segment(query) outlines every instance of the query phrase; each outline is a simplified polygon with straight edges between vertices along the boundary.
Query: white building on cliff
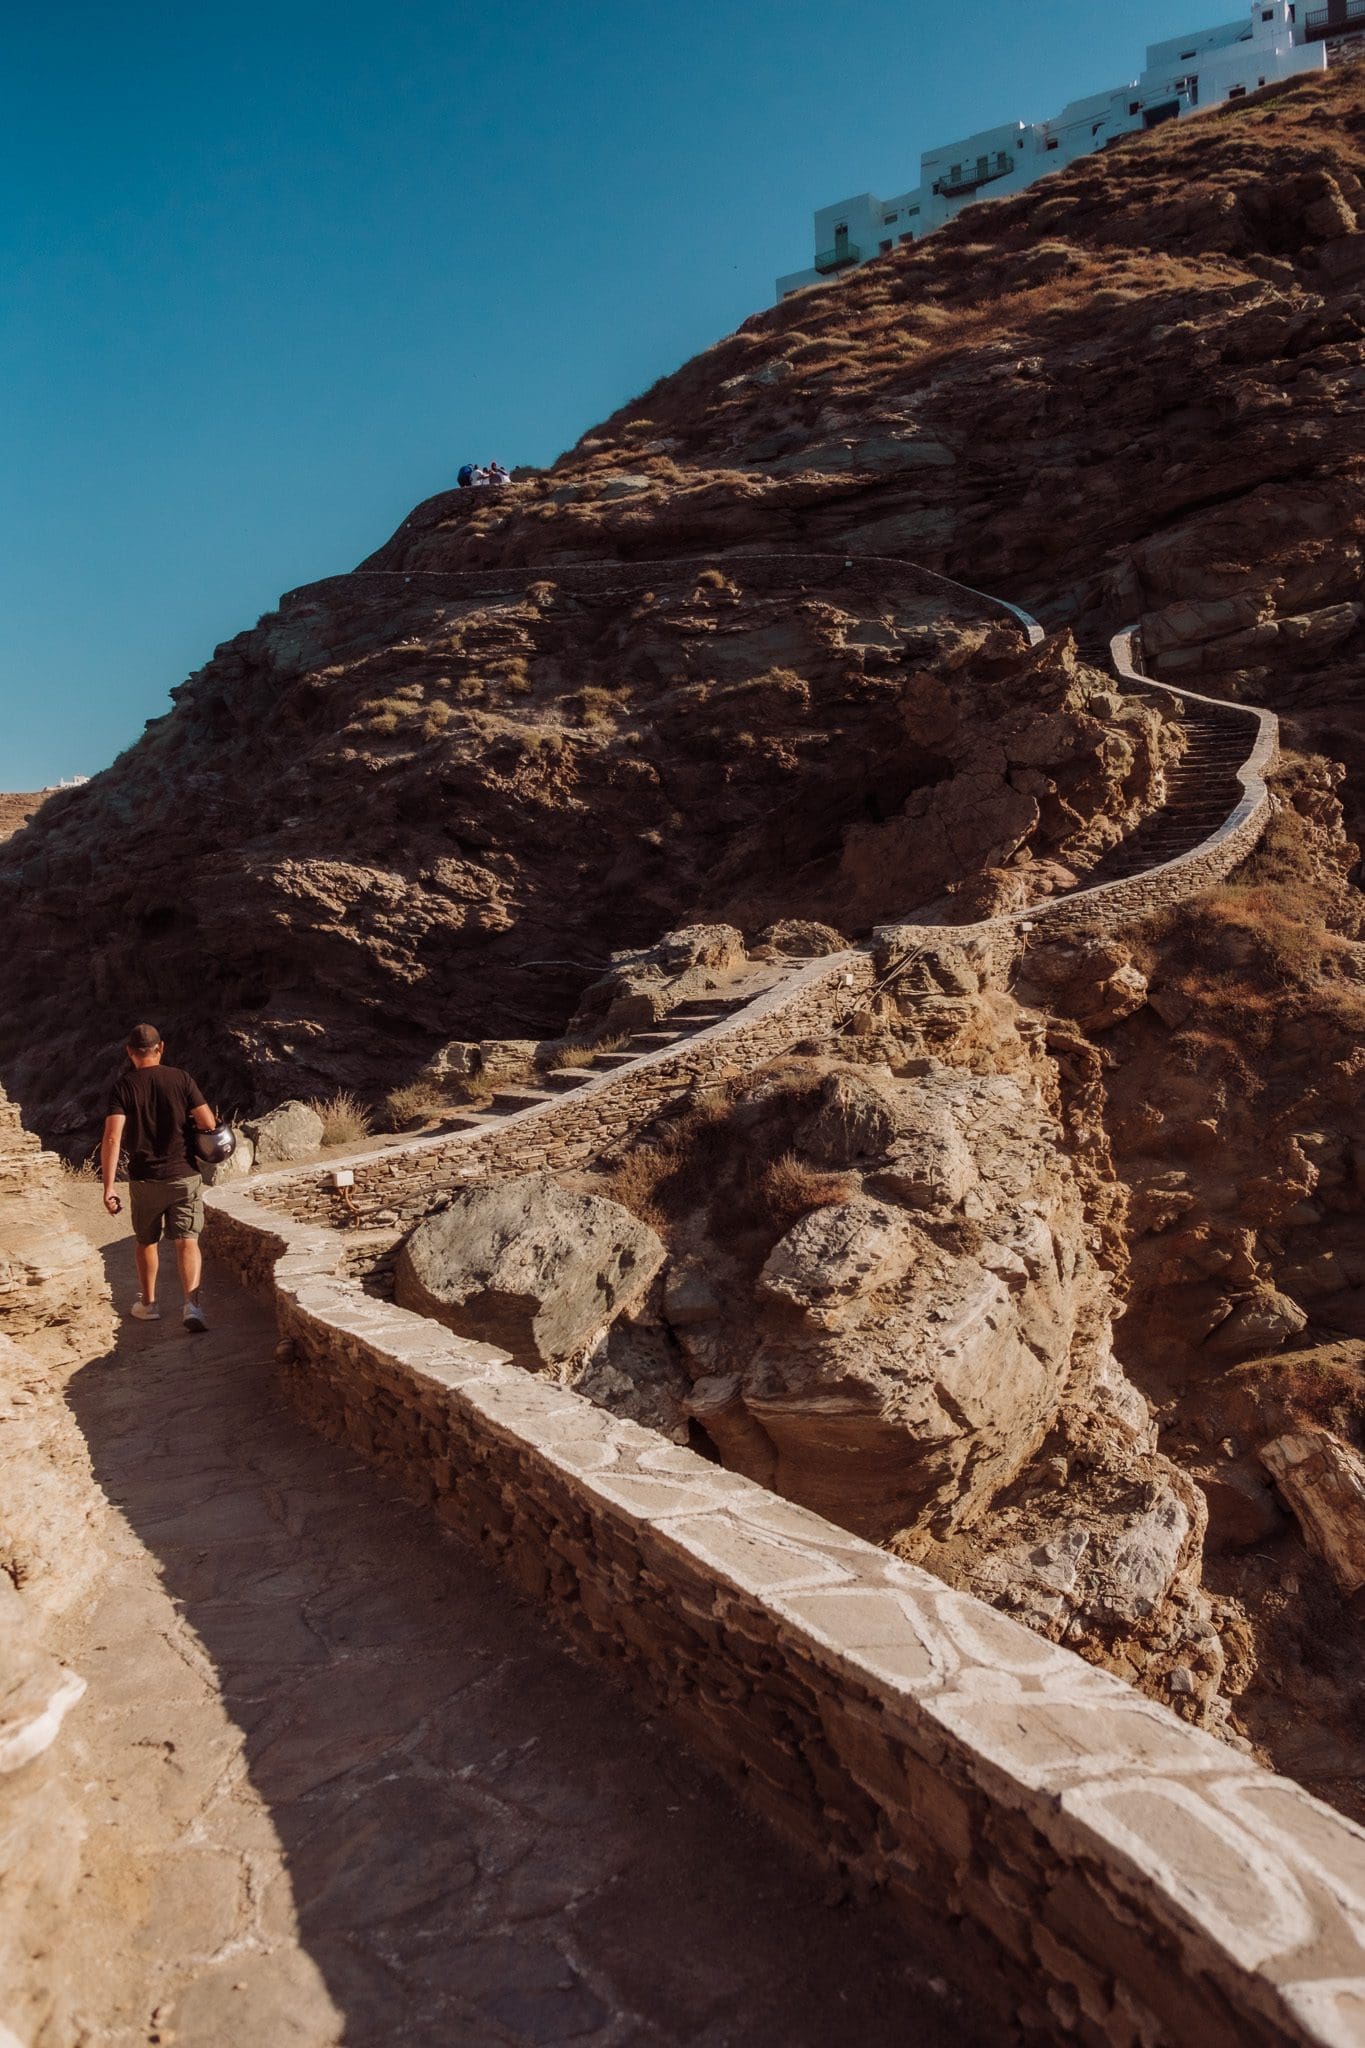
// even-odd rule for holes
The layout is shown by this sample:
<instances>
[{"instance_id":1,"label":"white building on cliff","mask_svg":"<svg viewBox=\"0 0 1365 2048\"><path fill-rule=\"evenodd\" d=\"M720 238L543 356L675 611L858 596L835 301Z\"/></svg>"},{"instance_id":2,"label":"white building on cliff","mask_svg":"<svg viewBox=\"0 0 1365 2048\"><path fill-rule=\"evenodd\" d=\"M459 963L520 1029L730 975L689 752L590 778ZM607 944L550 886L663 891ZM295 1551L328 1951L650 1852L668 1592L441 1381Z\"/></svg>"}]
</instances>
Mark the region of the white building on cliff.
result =
<instances>
[{"instance_id":1,"label":"white building on cliff","mask_svg":"<svg viewBox=\"0 0 1365 2048\"><path fill-rule=\"evenodd\" d=\"M887 200L865 192L816 211L814 267L778 279L778 297L837 276L850 268L920 238L978 199L1009 195L1119 137L1216 103L1238 99L1269 83L1299 73L1324 69L1332 58L1365 41L1365 0L1255 0L1241 19L1149 46L1143 71L1131 82L1070 103L1053 119L1038 123L1011 122L934 149L922 156L920 185Z\"/></svg>"}]
</instances>

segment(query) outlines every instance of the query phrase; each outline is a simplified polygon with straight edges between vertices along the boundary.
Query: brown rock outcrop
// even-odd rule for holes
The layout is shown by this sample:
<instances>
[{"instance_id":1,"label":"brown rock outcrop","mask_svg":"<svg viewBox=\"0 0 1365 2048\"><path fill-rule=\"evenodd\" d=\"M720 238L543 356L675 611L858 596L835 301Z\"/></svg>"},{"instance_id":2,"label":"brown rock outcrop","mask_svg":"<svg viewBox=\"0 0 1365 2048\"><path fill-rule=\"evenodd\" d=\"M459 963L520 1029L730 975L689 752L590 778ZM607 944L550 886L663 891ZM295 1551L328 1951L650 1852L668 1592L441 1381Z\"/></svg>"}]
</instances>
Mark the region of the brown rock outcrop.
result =
<instances>
[{"instance_id":1,"label":"brown rock outcrop","mask_svg":"<svg viewBox=\"0 0 1365 2048\"><path fill-rule=\"evenodd\" d=\"M1278 1437L1262 1447L1260 1457L1298 1520L1310 1547L1326 1562L1342 1592L1352 1594L1365 1584L1365 1458L1330 1432L1319 1428Z\"/></svg>"},{"instance_id":2,"label":"brown rock outcrop","mask_svg":"<svg viewBox=\"0 0 1365 2048\"><path fill-rule=\"evenodd\" d=\"M615 415L556 464L548 494L466 512L453 492L424 504L372 560L389 568L671 552L682 546L805 544L909 555L1091 630L1141 617L1153 633L1153 659L1172 680L1208 674L1270 702L1348 761L1349 822L1356 832L1365 807L1365 728L1350 682L1361 645L1360 576L1365 519L1359 468L1365 448L1365 304L1361 300L1365 149L1359 123L1359 67L1303 79L1114 146L1016 197L974 205L943 231L759 315ZM626 470L637 480L628 499L610 497L611 479Z\"/></svg>"}]
</instances>

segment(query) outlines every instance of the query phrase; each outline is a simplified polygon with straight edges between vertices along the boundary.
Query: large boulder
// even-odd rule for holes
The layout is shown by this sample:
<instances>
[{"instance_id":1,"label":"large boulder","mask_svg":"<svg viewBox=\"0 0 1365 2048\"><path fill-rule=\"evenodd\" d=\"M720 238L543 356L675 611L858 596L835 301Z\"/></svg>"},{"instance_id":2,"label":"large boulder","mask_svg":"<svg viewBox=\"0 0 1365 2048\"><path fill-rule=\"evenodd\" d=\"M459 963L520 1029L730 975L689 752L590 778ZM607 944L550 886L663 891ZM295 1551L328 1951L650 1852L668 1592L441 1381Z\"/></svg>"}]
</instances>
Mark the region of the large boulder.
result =
<instances>
[{"instance_id":1,"label":"large boulder","mask_svg":"<svg viewBox=\"0 0 1365 2048\"><path fill-rule=\"evenodd\" d=\"M714 974L742 967L747 957L741 932L729 925L697 925L669 932L651 948L613 953L610 971L584 991L567 1031L568 1037L589 1038L648 1029L680 1004L702 997L714 986Z\"/></svg>"},{"instance_id":2,"label":"large boulder","mask_svg":"<svg viewBox=\"0 0 1365 2048\"><path fill-rule=\"evenodd\" d=\"M742 932L732 926L717 924L682 927L664 936L656 949L660 964L667 973L681 973L696 967L723 969L737 968L745 963L746 953Z\"/></svg>"},{"instance_id":3,"label":"large boulder","mask_svg":"<svg viewBox=\"0 0 1365 2048\"><path fill-rule=\"evenodd\" d=\"M847 1069L828 1075L815 1110L796 1131L798 1149L815 1163L834 1169L881 1167L874 1190L914 1208L955 1207L977 1181L977 1170L960 1126L962 1106L946 1091Z\"/></svg>"},{"instance_id":4,"label":"large boulder","mask_svg":"<svg viewBox=\"0 0 1365 2048\"><path fill-rule=\"evenodd\" d=\"M465 1189L448 1208L419 1224L401 1249L396 1266L396 1298L401 1305L434 1318L461 1335L500 1347L530 1371L570 1360L643 1296L666 1256L658 1236L620 1205L597 1197L566 1191L549 1175L537 1174L502 1183Z\"/></svg>"},{"instance_id":5,"label":"large boulder","mask_svg":"<svg viewBox=\"0 0 1365 2048\"><path fill-rule=\"evenodd\" d=\"M479 1043L470 1041L453 1040L439 1047L422 1070L422 1078L439 1087L471 1078L479 1072L482 1065L483 1056Z\"/></svg>"},{"instance_id":6,"label":"large boulder","mask_svg":"<svg viewBox=\"0 0 1365 2048\"><path fill-rule=\"evenodd\" d=\"M1280 1348L1303 1331L1308 1321L1306 1313L1294 1300L1278 1290L1267 1287L1244 1296L1205 1341L1204 1349L1212 1356L1232 1360L1260 1355Z\"/></svg>"},{"instance_id":7,"label":"large boulder","mask_svg":"<svg viewBox=\"0 0 1365 2048\"><path fill-rule=\"evenodd\" d=\"M286 1102L262 1117L245 1122L242 1128L254 1147L254 1161L258 1168L303 1157L322 1149L324 1124L318 1113L300 1100Z\"/></svg>"},{"instance_id":8,"label":"large boulder","mask_svg":"<svg viewBox=\"0 0 1365 2048\"><path fill-rule=\"evenodd\" d=\"M795 1308L816 1326L838 1328L845 1310L864 1297L902 1278L923 1240L903 1212L889 1205L861 1199L815 1208L800 1219L777 1244L762 1269L757 1286L761 1298Z\"/></svg>"},{"instance_id":9,"label":"large boulder","mask_svg":"<svg viewBox=\"0 0 1365 2048\"><path fill-rule=\"evenodd\" d=\"M796 1137L799 1150L814 1163L832 1169L844 1169L884 1160L900 1133L900 1119L891 1088L852 1068L831 1073L824 1081L815 1110L798 1129Z\"/></svg>"},{"instance_id":10,"label":"large boulder","mask_svg":"<svg viewBox=\"0 0 1365 2048\"><path fill-rule=\"evenodd\" d=\"M783 919L769 926L760 936L759 944L783 956L799 958L815 958L837 953L846 949L848 942L835 928L817 921L801 919Z\"/></svg>"}]
</instances>

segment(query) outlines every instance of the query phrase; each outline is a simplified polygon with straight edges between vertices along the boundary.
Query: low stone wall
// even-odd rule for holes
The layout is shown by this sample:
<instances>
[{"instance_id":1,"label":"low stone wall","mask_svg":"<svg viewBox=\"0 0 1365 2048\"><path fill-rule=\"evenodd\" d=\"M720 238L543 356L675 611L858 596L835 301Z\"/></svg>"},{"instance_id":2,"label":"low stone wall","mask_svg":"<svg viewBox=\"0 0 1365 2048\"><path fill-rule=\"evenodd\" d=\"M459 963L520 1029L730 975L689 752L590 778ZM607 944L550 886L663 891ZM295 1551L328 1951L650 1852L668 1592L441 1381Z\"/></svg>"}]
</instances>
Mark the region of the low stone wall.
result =
<instances>
[{"instance_id":1,"label":"low stone wall","mask_svg":"<svg viewBox=\"0 0 1365 2048\"><path fill-rule=\"evenodd\" d=\"M338 1276L345 1243L336 1233L264 1213L246 1185L211 1192L213 1250L259 1286L273 1273L289 1396L319 1431L350 1445L516 1577L587 1653L615 1666L783 1832L867 1885L887 1888L955 1974L1029 2038L1071 2038L1112 2048L1247 2048L1360 2041L1365 2014L1365 1835L1331 1810L999 1613L752 1484L406 1311L368 1297Z\"/></svg>"}]
</instances>

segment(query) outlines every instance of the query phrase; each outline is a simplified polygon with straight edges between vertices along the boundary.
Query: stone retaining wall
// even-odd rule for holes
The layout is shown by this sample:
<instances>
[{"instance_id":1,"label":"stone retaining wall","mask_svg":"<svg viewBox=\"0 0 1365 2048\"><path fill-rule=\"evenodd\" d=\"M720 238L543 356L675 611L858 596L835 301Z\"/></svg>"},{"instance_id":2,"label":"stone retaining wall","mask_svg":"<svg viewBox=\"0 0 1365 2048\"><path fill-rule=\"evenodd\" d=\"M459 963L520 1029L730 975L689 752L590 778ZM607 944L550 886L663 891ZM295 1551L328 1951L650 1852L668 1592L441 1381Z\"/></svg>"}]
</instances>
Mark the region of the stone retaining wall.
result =
<instances>
[{"instance_id":1,"label":"stone retaining wall","mask_svg":"<svg viewBox=\"0 0 1365 2048\"><path fill-rule=\"evenodd\" d=\"M783 1832L867 1885L887 1887L950 1969L1032 2039L1067 2037L1111 2048L1252 2048L1365 2040L1365 1836L1334 1812L1017 1623L765 1490L513 1366L504 1355L363 1293L338 1276L345 1242L337 1233L267 1214L240 1183L211 1194L213 1250L258 1286L274 1281L288 1394L318 1430L350 1445L516 1577L588 1653L615 1666Z\"/></svg>"}]
</instances>

